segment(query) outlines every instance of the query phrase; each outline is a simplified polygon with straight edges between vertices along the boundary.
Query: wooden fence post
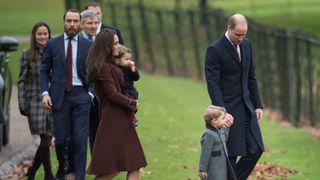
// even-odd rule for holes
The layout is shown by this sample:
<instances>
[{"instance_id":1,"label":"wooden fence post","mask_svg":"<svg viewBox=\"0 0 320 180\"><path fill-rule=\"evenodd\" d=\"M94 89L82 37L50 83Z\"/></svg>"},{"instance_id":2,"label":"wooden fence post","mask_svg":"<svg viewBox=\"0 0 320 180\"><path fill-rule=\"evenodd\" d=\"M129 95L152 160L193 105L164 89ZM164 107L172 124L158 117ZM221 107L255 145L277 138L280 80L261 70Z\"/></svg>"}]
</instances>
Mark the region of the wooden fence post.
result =
<instances>
[{"instance_id":1,"label":"wooden fence post","mask_svg":"<svg viewBox=\"0 0 320 180\"><path fill-rule=\"evenodd\" d=\"M296 83L295 81L296 86L295 99L295 106L296 104L294 111L294 120L293 118L294 124L295 126L299 126L300 121L301 109L301 78L300 59L300 45L298 37L295 37L294 42L295 46L294 51L294 66L296 78Z\"/></svg>"},{"instance_id":2,"label":"wooden fence post","mask_svg":"<svg viewBox=\"0 0 320 180\"><path fill-rule=\"evenodd\" d=\"M143 1L144 0L139 0L140 18L142 22L141 26L142 30L142 32L144 39L146 47L146 52L148 53L149 59L151 63L151 67L150 72L155 72L157 66L154 57L154 55L152 47L152 43L149 30L148 25L145 14L145 7Z\"/></svg>"},{"instance_id":3,"label":"wooden fence post","mask_svg":"<svg viewBox=\"0 0 320 180\"><path fill-rule=\"evenodd\" d=\"M313 93L313 76L312 78L313 70L312 58L311 51L311 42L308 40L307 39L306 46L307 44L306 49L307 47L306 51L307 69L307 74L308 88L307 88L309 92L308 91L309 99L309 117L311 125L312 126L314 127L315 126L314 113L314 106L313 102L314 98Z\"/></svg>"},{"instance_id":4,"label":"wooden fence post","mask_svg":"<svg viewBox=\"0 0 320 180\"><path fill-rule=\"evenodd\" d=\"M140 67L140 60L139 49L136 36L136 31L132 23L133 22L132 13L132 7L131 5L127 5L126 7L126 11L128 27L130 35L130 37L132 45L133 54L135 58L134 57L135 64L136 62L137 67Z\"/></svg>"},{"instance_id":5,"label":"wooden fence post","mask_svg":"<svg viewBox=\"0 0 320 180\"><path fill-rule=\"evenodd\" d=\"M195 55L195 60L197 72L197 77L198 79L202 79L202 69L200 57L199 46L198 40L197 33L195 25L194 14L195 14L194 11L190 10L188 11L190 24L191 34L192 41L193 43L193 47Z\"/></svg>"},{"instance_id":6,"label":"wooden fence post","mask_svg":"<svg viewBox=\"0 0 320 180\"><path fill-rule=\"evenodd\" d=\"M156 12L158 20L160 33L161 35L162 47L167 64L167 70L170 76L172 76L174 75L174 71L172 65L172 61L168 47L168 39L163 26L163 20L161 11L158 9L157 8Z\"/></svg>"},{"instance_id":7,"label":"wooden fence post","mask_svg":"<svg viewBox=\"0 0 320 180\"><path fill-rule=\"evenodd\" d=\"M181 15L182 13L181 8L180 6L176 4L174 12L175 22L175 33L177 41L178 46L179 56L182 66L182 74L185 78L187 75L187 66L185 53L184 44L184 39L182 36L182 30L181 25L182 27L181 19Z\"/></svg>"},{"instance_id":8,"label":"wooden fence post","mask_svg":"<svg viewBox=\"0 0 320 180\"><path fill-rule=\"evenodd\" d=\"M199 0L199 4L200 20L200 24L202 25L206 25L208 20L207 20L208 18L207 13L208 15L207 11L208 13L208 5L207 0Z\"/></svg>"},{"instance_id":9,"label":"wooden fence post","mask_svg":"<svg viewBox=\"0 0 320 180\"><path fill-rule=\"evenodd\" d=\"M278 29L277 32L276 37L277 35L276 44L276 50L277 66L277 72L279 81L280 93L280 108L284 117L287 119L290 117L290 109L288 105L289 101L290 101L289 94L290 81L288 71L288 60L288 53L287 55L288 49L288 45L287 41L288 41L287 33L286 29Z\"/></svg>"},{"instance_id":10,"label":"wooden fence post","mask_svg":"<svg viewBox=\"0 0 320 180\"><path fill-rule=\"evenodd\" d=\"M115 8L115 2L110 2L110 7L111 17L111 21L113 26L117 27L116 13Z\"/></svg>"},{"instance_id":11,"label":"wooden fence post","mask_svg":"<svg viewBox=\"0 0 320 180\"><path fill-rule=\"evenodd\" d=\"M214 28L212 27L210 22L212 21L208 20L208 18L207 18L204 25L205 25L206 31L206 35L207 43L209 44L213 41L212 32ZM205 12L205 16L210 17L212 16L209 16L210 14L208 10Z\"/></svg>"}]
</instances>

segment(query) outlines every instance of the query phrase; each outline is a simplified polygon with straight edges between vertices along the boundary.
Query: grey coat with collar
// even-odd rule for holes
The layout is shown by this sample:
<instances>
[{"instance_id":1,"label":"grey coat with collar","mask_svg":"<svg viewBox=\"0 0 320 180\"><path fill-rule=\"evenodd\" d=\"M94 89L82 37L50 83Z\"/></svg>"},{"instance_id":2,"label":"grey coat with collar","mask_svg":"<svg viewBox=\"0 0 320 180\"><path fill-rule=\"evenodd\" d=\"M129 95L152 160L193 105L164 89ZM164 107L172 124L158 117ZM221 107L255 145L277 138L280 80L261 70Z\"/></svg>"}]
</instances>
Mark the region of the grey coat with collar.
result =
<instances>
[{"instance_id":1,"label":"grey coat with collar","mask_svg":"<svg viewBox=\"0 0 320 180\"><path fill-rule=\"evenodd\" d=\"M208 175L207 180L235 180L237 179L229 161L228 156L226 145L226 139L227 141L226 133L227 133L225 129L216 129L212 128L210 129L206 128L204 133L201 139L201 152L199 164L199 171L207 172Z\"/></svg>"}]
</instances>

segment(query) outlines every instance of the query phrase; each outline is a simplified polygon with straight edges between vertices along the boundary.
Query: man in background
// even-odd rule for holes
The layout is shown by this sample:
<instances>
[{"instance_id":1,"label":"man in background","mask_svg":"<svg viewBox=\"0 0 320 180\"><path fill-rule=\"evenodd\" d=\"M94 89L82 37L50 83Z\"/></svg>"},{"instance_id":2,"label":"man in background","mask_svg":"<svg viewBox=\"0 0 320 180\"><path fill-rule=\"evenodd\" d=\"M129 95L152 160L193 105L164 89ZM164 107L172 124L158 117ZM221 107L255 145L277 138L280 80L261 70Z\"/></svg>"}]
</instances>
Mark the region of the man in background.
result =
<instances>
[{"instance_id":1,"label":"man in background","mask_svg":"<svg viewBox=\"0 0 320 180\"><path fill-rule=\"evenodd\" d=\"M81 13L81 27L82 31L81 31L80 35L86 39L88 39L94 41L96 36L97 31L99 22L99 18L96 13L90 10L86 10Z\"/></svg>"},{"instance_id":2,"label":"man in background","mask_svg":"<svg viewBox=\"0 0 320 180\"><path fill-rule=\"evenodd\" d=\"M99 22L97 30L97 35L102 29L106 28L115 31L119 39L119 43L122 44L124 44L121 33L120 32L117 28L110 25L104 24L102 20L102 16L103 17L101 4L97 2L90 2L85 6L85 10L89 10L94 11L97 15L99 19Z\"/></svg>"}]
</instances>

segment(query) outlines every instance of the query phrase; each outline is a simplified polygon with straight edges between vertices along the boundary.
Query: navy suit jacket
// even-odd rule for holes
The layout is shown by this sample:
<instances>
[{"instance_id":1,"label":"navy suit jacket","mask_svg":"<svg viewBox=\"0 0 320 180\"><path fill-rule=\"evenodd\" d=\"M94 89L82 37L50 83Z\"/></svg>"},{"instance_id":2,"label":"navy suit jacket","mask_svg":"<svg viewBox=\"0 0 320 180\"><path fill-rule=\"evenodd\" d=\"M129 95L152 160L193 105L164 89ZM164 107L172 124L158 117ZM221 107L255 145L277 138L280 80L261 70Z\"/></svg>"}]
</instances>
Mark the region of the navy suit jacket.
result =
<instances>
[{"instance_id":1,"label":"navy suit jacket","mask_svg":"<svg viewBox=\"0 0 320 180\"><path fill-rule=\"evenodd\" d=\"M63 102L65 90L66 76L65 78L66 73L65 54L64 40L64 36L61 35L48 41L44 49L44 53L40 69L40 87L41 93L48 91L52 101L53 105L53 109L60 109ZM92 86L86 77L85 63L88 51L91 46L91 42L80 36L78 36L77 64L77 70L78 76L81 81L83 85L89 92L94 93Z\"/></svg>"},{"instance_id":2,"label":"navy suit jacket","mask_svg":"<svg viewBox=\"0 0 320 180\"><path fill-rule=\"evenodd\" d=\"M231 127L228 142L227 142L229 154L230 156L241 155L239 156L246 155L247 151L245 131L245 121L249 119L251 129L256 140L261 150L264 150L260 129L255 112L255 109L262 108L262 102L261 102L253 64L252 49L251 43L247 38L240 44L241 62L239 61L237 53L225 35L224 35L207 48L205 59L205 73L207 84L207 88L213 105L225 107L228 113L232 114L234 118L234 123Z\"/></svg>"},{"instance_id":3,"label":"navy suit jacket","mask_svg":"<svg viewBox=\"0 0 320 180\"><path fill-rule=\"evenodd\" d=\"M102 23L101 28L101 30L106 28L111 30L115 32L117 35L119 39L119 43L123 45L124 45L124 43L120 30L112 26L104 24L105 23Z\"/></svg>"}]
</instances>

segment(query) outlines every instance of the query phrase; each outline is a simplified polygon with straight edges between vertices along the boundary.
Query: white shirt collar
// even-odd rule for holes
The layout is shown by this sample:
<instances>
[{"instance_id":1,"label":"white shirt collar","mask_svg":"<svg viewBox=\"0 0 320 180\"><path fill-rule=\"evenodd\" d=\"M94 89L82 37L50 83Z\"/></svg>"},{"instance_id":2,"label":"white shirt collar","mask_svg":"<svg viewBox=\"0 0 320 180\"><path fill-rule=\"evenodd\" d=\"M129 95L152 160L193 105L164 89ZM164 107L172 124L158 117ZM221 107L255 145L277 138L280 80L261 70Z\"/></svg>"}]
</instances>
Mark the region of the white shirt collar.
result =
<instances>
[{"instance_id":1,"label":"white shirt collar","mask_svg":"<svg viewBox=\"0 0 320 180\"><path fill-rule=\"evenodd\" d=\"M97 28L97 33L95 34L97 34L101 31L102 23L103 22L100 22Z\"/></svg>"},{"instance_id":2,"label":"white shirt collar","mask_svg":"<svg viewBox=\"0 0 320 180\"><path fill-rule=\"evenodd\" d=\"M228 31L226 31L225 35L228 40L231 44L233 47L233 44L228 35Z\"/></svg>"},{"instance_id":3,"label":"white shirt collar","mask_svg":"<svg viewBox=\"0 0 320 180\"><path fill-rule=\"evenodd\" d=\"M82 35L85 39L89 39L89 38L88 34L84 31L80 32L82 33ZM95 36L90 37L93 39L91 40L95 40Z\"/></svg>"},{"instance_id":4,"label":"white shirt collar","mask_svg":"<svg viewBox=\"0 0 320 180\"><path fill-rule=\"evenodd\" d=\"M73 40L78 41L78 34L72 38ZM65 33L64 34L64 40L67 40L68 39L68 35Z\"/></svg>"}]
</instances>

